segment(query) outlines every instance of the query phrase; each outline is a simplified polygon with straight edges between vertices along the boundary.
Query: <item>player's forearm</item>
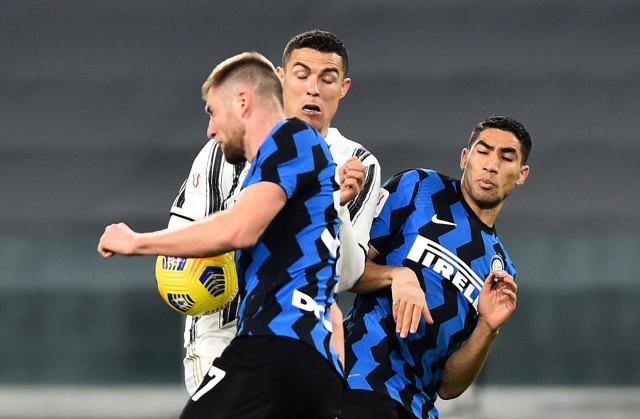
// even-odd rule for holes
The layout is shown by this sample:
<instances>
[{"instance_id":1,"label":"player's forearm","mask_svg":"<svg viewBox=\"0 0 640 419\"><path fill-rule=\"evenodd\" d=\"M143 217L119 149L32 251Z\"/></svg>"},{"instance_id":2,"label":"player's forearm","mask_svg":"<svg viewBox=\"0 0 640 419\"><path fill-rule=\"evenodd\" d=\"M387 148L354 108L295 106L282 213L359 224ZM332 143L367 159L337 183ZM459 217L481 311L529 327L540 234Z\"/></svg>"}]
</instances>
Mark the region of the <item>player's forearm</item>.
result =
<instances>
[{"instance_id":1,"label":"player's forearm","mask_svg":"<svg viewBox=\"0 0 640 419\"><path fill-rule=\"evenodd\" d=\"M350 203L349 209L345 206L340 207L340 216L344 221L348 217L350 221L349 225L345 225L340 227L341 241L342 267L340 271L341 280L336 288L337 293L347 290L354 291L353 287L363 275L369 247L370 232L380 188L380 171L378 162L370 153L366 159L366 174L364 186L355 201ZM374 287L377 289L390 285L385 283ZM354 215L354 220L350 216L352 210Z\"/></svg>"},{"instance_id":2,"label":"player's forearm","mask_svg":"<svg viewBox=\"0 0 640 419\"><path fill-rule=\"evenodd\" d=\"M494 340L498 336L498 331L491 329L480 320L478 324L468 339L464 341L460 348L450 356L446 364L441 385L438 391L439 396L444 399L450 399L458 397L470 386L481 370L487 358Z\"/></svg>"},{"instance_id":3,"label":"player's forearm","mask_svg":"<svg viewBox=\"0 0 640 419\"><path fill-rule=\"evenodd\" d=\"M352 291L358 293L367 293L390 287L392 283L394 274L397 270L402 268L394 266L382 265L377 264L371 260L367 260L365 264L364 272L359 280L354 285L351 290Z\"/></svg>"},{"instance_id":4,"label":"player's forearm","mask_svg":"<svg viewBox=\"0 0 640 419\"><path fill-rule=\"evenodd\" d=\"M229 209L215 213L204 219L178 229L166 230L139 235L136 240L134 253L138 254L195 257L215 256L233 250L246 248L254 245L286 202L286 197L282 188L274 183L266 182L260 182L246 188L233 206ZM260 211L254 211L260 207Z\"/></svg>"},{"instance_id":5,"label":"player's forearm","mask_svg":"<svg viewBox=\"0 0 640 419\"><path fill-rule=\"evenodd\" d=\"M336 287L336 292L342 292L350 290L362 275L364 270L366 255L364 251L360 246L354 233L350 218L349 211L345 206L340 206L338 214L342 221L339 229L340 239L340 257L338 266L339 270L340 279Z\"/></svg>"},{"instance_id":6,"label":"player's forearm","mask_svg":"<svg viewBox=\"0 0 640 419\"><path fill-rule=\"evenodd\" d=\"M160 230L155 232L138 234L134 243L135 254L150 255L160 255L186 257L205 257L218 255L235 249L233 238L233 234L230 230L233 226L228 223L224 214L220 213L204 220L188 224L180 228Z\"/></svg>"}]
</instances>

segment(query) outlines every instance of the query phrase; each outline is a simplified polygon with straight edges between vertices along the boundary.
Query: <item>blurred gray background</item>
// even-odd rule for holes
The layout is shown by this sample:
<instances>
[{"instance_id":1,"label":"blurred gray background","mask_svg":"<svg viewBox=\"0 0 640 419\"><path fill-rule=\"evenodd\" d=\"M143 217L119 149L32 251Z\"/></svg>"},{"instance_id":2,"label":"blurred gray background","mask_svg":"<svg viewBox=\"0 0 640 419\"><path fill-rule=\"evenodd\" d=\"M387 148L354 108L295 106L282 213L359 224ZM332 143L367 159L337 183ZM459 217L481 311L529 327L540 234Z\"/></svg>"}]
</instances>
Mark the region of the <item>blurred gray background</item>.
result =
<instances>
[{"instance_id":1,"label":"blurred gray background","mask_svg":"<svg viewBox=\"0 0 640 419\"><path fill-rule=\"evenodd\" d=\"M349 48L352 86L333 124L346 136L364 144L381 160L384 179L405 168L422 166L459 176L458 157L474 125L489 115L504 114L522 121L534 139L529 180L508 200L497 227L519 271L519 308L496 341L479 386L640 386L640 284L636 271L640 258L638 165L640 124L640 3L632 0L510 1L270 1L88 1L0 0L0 386L182 385L182 318L164 306L155 288L152 258L101 259L94 249L105 224L123 220L140 231L165 227L169 207L206 137L207 120L200 97L200 86L217 62L241 51L257 50L279 65L283 46L294 34L317 27L335 32Z\"/></svg>"}]
</instances>

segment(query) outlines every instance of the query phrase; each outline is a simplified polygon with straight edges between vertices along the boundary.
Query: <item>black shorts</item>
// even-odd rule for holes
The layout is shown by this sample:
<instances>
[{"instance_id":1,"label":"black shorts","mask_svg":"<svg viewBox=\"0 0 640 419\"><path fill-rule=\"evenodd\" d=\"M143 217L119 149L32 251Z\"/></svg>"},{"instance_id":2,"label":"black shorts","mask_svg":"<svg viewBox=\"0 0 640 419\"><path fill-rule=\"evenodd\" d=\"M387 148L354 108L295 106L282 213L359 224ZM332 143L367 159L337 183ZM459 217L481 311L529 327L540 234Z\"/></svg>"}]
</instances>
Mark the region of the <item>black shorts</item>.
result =
<instances>
[{"instance_id":1,"label":"black shorts","mask_svg":"<svg viewBox=\"0 0 640 419\"><path fill-rule=\"evenodd\" d=\"M407 412L401 404L385 395L371 391L361 390L354 390L348 389L344 395L341 410L340 419L414 419L414 416Z\"/></svg>"},{"instance_id":2,"label":"black shorts","mask_svg":"<svg viewBox=\"0 0 640 419\"><path fill-rule=\"evenodd\" d=\"M338 414L345 386L345 381L328 361L310 345L294 339L275 336L243 336L234 338L220 356L213 361L213 365L196 391L186 405L180 417L181 419L238 418L279 418L301 418L334 419Z\"/></svg>"}]
</instances>

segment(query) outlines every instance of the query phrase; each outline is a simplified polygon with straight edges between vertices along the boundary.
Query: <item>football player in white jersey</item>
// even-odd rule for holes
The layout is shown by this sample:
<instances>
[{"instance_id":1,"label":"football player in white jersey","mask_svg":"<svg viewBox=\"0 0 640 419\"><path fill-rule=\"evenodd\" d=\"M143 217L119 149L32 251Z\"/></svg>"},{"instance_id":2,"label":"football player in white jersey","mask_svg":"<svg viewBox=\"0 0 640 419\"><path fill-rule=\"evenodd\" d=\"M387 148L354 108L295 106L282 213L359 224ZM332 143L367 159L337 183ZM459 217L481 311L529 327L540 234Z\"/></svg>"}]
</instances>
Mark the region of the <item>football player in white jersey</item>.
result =
<instances>
[{"instance_id":1,"label":"football player in white jersey","mask_svg":"<svg viewBox=\"0 0 640 419\"><path fill-rule=\"evenodd\" d=\"M294 36L286 46L278 72L283 84L285 113L289 117L297 117L307 122L324 136L340 173L341 187L341 204L339 215L343 221L340 228L341 246L338 268L340 279L336 288L337 293L348 290L362 274L368 249L369 232L380 187L380 166L375 156L359 144L342 136L338 130L329 126L338 108L339 102L348 92L352 81L348 77L348 53L342 42L329 32L314 30ZM201 219L234 203L248 169L249 163L234 165L225 161L221 150L214 139L216 131L210 123L207 133L210 140L196 157L190 172L171 208L170 227ZM185 356L184 361L186 387L190 395L194 393L213 361L229 343L236 333L238 303L237 298L218 312L199 317L187 316L184 335ZM330 312L334 327L333 345L343 357L342 314L335 303ZM353 199L348 200L350 187L361 190ZM364 165L364 180L361 171Z\"/></svg>"}]
</instances>

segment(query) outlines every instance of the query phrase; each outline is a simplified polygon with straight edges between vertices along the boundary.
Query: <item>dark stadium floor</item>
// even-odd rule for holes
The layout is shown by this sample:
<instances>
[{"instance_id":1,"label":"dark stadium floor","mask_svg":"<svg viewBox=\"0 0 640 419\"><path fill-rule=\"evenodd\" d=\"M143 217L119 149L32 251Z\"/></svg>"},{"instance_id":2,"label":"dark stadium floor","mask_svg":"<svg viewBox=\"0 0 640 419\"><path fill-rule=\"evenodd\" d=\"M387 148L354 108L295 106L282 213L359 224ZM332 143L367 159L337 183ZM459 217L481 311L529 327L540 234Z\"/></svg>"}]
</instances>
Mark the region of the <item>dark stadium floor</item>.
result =
<instances>
[{"instance_id":1,"label":"dark stadium floor","mask_svg":"<svg viewBox=\"0 0 640 419\"><path fill-rule=\"evenodd\" d=\"M640 411L640 388L620 387L517 387L488 386L480 388L473 388L456 401L440 401L441 419L541 419L588 419L605 418L610 419L637 418ZM7 419L29 418L66 419L82 418L86 419L147 418L176 418L186 398L186 392L180 387L150 387L130 386L108 387L75 387L59 386L33 387L0 385L0 418Z\"/></svg>"}]
</instances>

